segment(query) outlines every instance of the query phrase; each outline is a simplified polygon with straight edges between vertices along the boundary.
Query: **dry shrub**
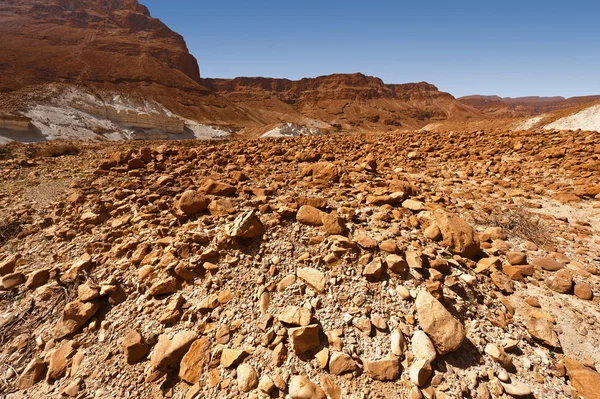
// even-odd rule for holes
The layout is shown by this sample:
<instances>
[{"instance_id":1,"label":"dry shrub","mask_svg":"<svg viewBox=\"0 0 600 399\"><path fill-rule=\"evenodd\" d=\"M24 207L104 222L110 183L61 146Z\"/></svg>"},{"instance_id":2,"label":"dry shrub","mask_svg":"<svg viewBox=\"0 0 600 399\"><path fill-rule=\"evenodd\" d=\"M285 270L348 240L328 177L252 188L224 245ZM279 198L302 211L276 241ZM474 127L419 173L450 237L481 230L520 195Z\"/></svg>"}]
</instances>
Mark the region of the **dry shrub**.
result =
<instances>
[{"instance_id":1,"label":"dry shrub","mask_svg":"<svg viewBox=\"0 0 600 399\"><path fill-rule=\"evenodd\" d=\"M504 210L500 213L478 215L476 220L479 224L488 225L494 227L501 227L505 233L509 236L517 237L523 240L528 240L534 243L540 247L554 247L555 241L550 228L541 216L528 210L528 209L520 205L510 209Z\"/></svg>"},{"instance_id":2,"label":"dry shrub","mask_svg":"<svg viewBox=\"0 0 600 399\"><path fill-rule=\"evenodd\" d=\"M79 148L72 144L61 143L59 144L52 144L38 149L36 153L36 157L57 157L67 155L78 155L80 151L79 152Z\"/></svg>"},{"instance_id":3,"label":"dry shrub","mask_svg":"<svg viewBox=\"0 0 600 399\"><path fill-rule=\"evenodd\" d=\"M22 229L22 223L15 219L13 220L0 222L0 246L3 246L7 242L18 235Z\"/></svg>"}]
</instances>

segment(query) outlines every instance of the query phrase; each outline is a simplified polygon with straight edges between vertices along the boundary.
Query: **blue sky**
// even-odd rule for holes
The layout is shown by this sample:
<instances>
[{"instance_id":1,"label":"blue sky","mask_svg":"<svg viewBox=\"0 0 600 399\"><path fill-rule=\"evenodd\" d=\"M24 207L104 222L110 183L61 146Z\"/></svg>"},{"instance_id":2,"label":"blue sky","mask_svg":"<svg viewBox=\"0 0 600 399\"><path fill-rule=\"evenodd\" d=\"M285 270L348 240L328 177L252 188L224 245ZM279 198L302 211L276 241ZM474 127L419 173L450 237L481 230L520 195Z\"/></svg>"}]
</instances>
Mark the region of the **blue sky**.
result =
<instances>
[{"instance_id":1,"label":"blue sky","mask_svg":"<svg viewBox=\"0 0 600 399\"><path fill-rule=\"evenodd\" d=\"M337 73L360 72L382 78L387 83L427 81L456 96L472 94L494 94L502 96L553 95L571 96L600 94L600 1L574 0L419 1L289 0L140 0L153 15L184 36L191 52L198 60L202 77L270 76L294 79Z\"/></svg>"}]
</instances>

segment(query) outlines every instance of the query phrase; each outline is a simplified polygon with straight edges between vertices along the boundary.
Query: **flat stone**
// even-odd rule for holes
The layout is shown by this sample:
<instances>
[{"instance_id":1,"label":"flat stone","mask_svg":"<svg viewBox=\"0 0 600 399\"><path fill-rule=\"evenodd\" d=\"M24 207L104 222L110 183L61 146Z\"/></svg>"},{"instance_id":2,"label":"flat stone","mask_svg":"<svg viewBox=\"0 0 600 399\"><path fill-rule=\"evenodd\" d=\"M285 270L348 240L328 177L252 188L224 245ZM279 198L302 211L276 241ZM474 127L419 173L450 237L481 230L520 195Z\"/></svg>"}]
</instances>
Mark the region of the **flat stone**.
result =
<instances>
[{"instance_id":1,"label":"flat stone","mask_svg":"<svg viewBox=\"0 0 600 399\"><path fill-rule=\"evenodd\" d=\"M303 267L296 270L297 277L299 278L312 287L318 292L321 293L325 291L327 281L324 273L314 268L307 267Z\"/></svg>"},{"instance_id":2,"label":"flat stone","mask_svg":"<svg viewBox=\"0 0 600 399\"><path fill-rule=\"evenodd\" d=\"M549 271L556 271L560 270L564 268L564 265L561 263L552 258L548 257L544 257L542 258L537 258L532 260L531 263L535 266L541 267L543 269Z\"/></svg>"},{"instance_id":3,"label":"flat stone","mask_svg":"<svg viewBox=\"0 0 600 399\"><path fill-rule=\"evenodd\" d=\"M231 349L225 348L227 349L223 349L220 360L220 364L225 368L229 368L235 366L241 362L244 358L248 356L248 352L244 350L235 349Z\"/></svg>"},{"instance_id":4,"label":"flat stone","mask_svg":"<svg viewBox=\"0 0 600 399\"><path fill-rule=\"evenodd\" d=\"M335 351L330 355L329 366L330 373L336 375L340 375L344 373L354 371L357 367L356 363L352 357L344 353Z\"/></svg>"},{"instance_id":5,"label":"flat stone","mask_svg":"<svg viewBox=\"0 0 600 399\"><path fill-rule=\"evenodd\" d=\"M376 361L367 360L363 360L364 371L367 376L375 380L382 381L394 381L400 377L400 363L399 359L395 358L386 358L388 359L374 360Z\"/></svg>"},{"instance_id":6,"label":"flat stone","mask_svg":"<svg viewBox=\"0 0 600 399\"><path fill-rule=\"evenodd\" d=\"M309 326L312 316L311 310L303 307L293 306L287 306L277 317L280 321L289 324L296 326Z\"/></svg>"},{"instance_id":7,"label":"flat stone","mask_svg":"<svg viewBox=\"0 0 600 399\"><path fill-rule=\"evenodd\" d=\"M543 342L543 343L552 347L560 347L560 342L559 342L557 334L555 333L553 323L546 319L542 318L527 318L525 321L525 325L528 331L532 336L534 338Z\"/></svg>"},{"instance_id":8,"label":"flat stone","mask_svg":"<svg viewBox=\"0 0 600 399\"><path fill-rule=\"evenodd\" d=\"M432 368L429 360L423 359L417 359L409 366L409 374L411 382L418 387L422 387L426 384L430 377L432 373Z\"/></svg>"},{"instance_id":9,"label":"flat stone","mask_svg":"<svg viewBox=\"0 0 600 399\"><path fill-rule=\"evenodd\" d=\"M66 305L64 309L61 317L57 323L54 334L55 338L60 339L75 333L96 313L99 308L98 304L94 302L86 302L74 301Z\"/></svg>"},{"instance_id":10,"label":"flat stone","mask_svg":"<svg viewBox=\"0 0 600 399\"><path fill-rule=\"evenodd\" d=\"M527 396L531 395L532 391L528 385L515 379L511 379L511 382L509 383L500 382L506 393L515 397L520 397Z\"/></svg>"}]
</instances>

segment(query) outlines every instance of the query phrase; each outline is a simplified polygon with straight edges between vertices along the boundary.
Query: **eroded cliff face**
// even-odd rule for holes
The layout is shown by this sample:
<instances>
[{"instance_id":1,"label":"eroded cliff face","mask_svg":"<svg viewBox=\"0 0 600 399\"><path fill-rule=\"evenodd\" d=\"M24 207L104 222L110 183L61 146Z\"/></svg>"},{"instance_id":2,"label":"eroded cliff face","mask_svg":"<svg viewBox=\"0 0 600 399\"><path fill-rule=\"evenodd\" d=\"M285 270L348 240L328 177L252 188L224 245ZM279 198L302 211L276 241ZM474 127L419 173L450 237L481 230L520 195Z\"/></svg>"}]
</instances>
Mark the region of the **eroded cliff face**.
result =
<instances>
[{"instance_id":1,"label":"eroded cliff face","mask_svg":"<svg viewBox=\"0 0 600 399\"><path fill-rule=\"evenodd\" d=\"M148 9L134 0L8 0L0 3L0 34L3 40L0 50L0 90L15 90L31 84L54 82L130 83L147 84L158 82L164 85L190 89L197 86L200 77L198 64L193 56L189 53L182 37L171 30L159 20L151 17Z\"/></svg>"},{"instance_id":2,"label":"eroded cliff face","mask_svg":"<svg viewBox=\"0 0 600 399\"><path fill-rule=\"evenodd\" d=\"M457 101L452 95L439 91L435 86L425 82L404 84L385 84L380 78L357 74L336 74L293 81L287 79L253 78L244 77L232 79L203 79L202 84L238 105L260 107L273 111L273 107L279 105L281 112L288 106L310 118L320 120L342 129L371 131L378 130L393 130L399 128L419 128L433 120L462 119L480 116L479 112Z\"/></svg>"}]
</instances>

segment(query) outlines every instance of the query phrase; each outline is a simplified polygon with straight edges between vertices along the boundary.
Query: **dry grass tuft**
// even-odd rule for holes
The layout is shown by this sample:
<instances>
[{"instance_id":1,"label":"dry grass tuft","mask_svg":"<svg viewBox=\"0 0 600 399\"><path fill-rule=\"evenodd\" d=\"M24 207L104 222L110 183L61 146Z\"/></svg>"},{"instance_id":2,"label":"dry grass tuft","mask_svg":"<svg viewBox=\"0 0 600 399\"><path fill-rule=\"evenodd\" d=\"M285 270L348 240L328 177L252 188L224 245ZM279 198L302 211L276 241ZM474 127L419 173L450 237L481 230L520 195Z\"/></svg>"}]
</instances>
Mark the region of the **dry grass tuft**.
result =
<instances>
[{"instance_id":1,"label":"dry grass tuft","mask_svg":"<svg viewBox=\"0 0 600 399\"><path fill-rule=\"evenodd\" d=\"M494 227L501 227L507 235L530 241L543 248L550 248L555 245L555 241L551 229L540 215L534 213L522 206L517 206L499 213L485 214L479 215L475 218L477 223Z\"/></svg>"},{"instance_id":2,"label":"dry grass tuft","mask_svg":"<svg viewBox=\"0 0 600 399\"><path fill-rule=\"evenodd\" d=\"M7 243L11 239L16 237L21 232L22 228L22 224L19 220L13 219L15 220L0 222L0 247Z\"/></svg>"}]
</instances>

